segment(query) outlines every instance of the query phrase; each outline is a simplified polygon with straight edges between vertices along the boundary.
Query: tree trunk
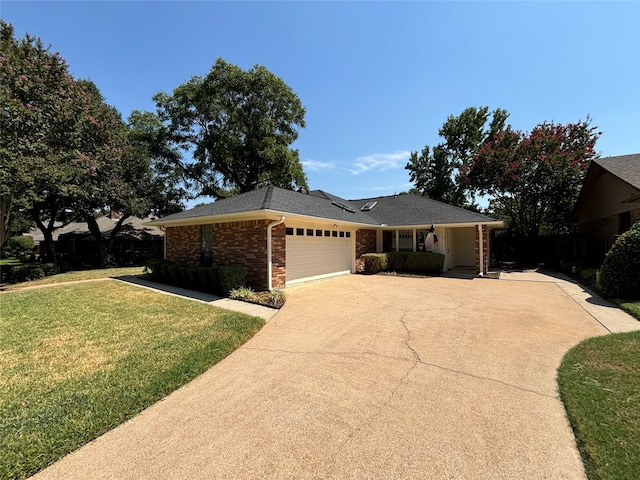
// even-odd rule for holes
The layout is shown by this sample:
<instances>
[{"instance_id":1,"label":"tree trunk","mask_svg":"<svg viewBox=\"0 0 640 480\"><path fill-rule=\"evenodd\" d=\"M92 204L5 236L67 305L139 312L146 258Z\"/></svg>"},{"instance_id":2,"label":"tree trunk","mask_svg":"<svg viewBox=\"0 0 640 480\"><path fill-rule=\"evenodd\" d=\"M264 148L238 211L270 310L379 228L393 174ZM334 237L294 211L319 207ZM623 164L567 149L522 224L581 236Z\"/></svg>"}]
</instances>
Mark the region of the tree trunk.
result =
<instances>
[{"instance_id":1,"label":"tree trunk","mask_svg":"<svg viewBox=\"0 0 640 480\"><path fill-rule=\"evenodd\" d=\"M44 238L43 245L41 249L41 257L43 262L52 263L57 264L53 234L55 223L54 219L49 220L46 226L37 215L32 211L32 217L38 227L41 231Z\"/></svg>"}]
</instances>

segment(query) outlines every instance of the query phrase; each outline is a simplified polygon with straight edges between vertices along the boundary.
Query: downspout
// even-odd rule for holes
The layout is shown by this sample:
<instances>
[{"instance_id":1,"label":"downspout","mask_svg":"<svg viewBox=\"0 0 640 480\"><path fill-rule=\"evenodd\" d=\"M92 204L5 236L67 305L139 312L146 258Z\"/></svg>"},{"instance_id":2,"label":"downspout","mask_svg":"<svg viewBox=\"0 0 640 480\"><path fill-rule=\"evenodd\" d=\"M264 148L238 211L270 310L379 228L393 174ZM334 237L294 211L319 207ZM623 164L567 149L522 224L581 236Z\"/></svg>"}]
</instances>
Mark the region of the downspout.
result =
<instances>
[{"instance_id":1,"label":"downspout","mask_svg":"<svg viewBox=\"0 0 640 480\"><path fill-rule=\"evenodd\" d=\"M281 224L285 221L285 217L282 215L281 219L268 225L267 228L267 256L268 290L271 291L272 289L272 229L273 227Z\"/></svg>"},{"instance_id":2,"label":"downspout","mask_svg":"<svg viewBox=\"0 0 640 480\"><path fill-rule=\"evenodd\" d=\"M483 276L484 269L483 260L483 236L482 225L478 223L479 245L479 265L480 269L479 276Z\"/></svg>"}]
</instances>

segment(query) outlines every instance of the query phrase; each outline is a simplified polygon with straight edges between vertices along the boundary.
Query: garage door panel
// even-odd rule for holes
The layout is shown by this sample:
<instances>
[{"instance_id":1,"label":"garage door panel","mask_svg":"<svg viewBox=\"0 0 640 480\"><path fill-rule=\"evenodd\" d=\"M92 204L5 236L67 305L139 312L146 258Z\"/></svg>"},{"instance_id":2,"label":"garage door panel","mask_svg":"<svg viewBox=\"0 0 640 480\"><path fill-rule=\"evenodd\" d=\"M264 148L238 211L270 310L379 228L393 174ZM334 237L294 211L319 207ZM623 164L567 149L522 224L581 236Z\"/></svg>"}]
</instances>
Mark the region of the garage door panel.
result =
<instances>
[{"instance_id":1,"label":"garage door panel","mask_svg":"<svg viewBox=\"0 0 640 480\"><path fill-rule=\"evenodd\" d=\"M332 274L349 272L351 268L351 253L352 245L351 238L343 237L324 237L287 235L286 254L287 282L299 280L306 278Z\"/></svg>"}]
</instances>

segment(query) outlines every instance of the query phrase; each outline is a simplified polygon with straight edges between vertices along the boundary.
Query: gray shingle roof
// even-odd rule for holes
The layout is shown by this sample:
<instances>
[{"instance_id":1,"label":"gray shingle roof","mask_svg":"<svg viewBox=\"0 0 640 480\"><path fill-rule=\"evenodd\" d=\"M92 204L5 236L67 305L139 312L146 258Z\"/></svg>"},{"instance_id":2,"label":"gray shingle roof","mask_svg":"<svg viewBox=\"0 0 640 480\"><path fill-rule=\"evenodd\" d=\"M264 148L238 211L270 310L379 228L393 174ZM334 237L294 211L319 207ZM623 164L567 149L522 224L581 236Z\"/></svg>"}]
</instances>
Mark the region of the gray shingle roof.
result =
<instances>
[{"instance_id":1,"label":"gray shingle roof","mask_svg":"<svg viewBox=\"0 0 640 480\"><path fill-rule=\"evenodd\" d=\"M496 220L487 216L424 197L411 194L398 195L372 198L350 201L359 208L370 202L378 202L368 213L380 223L390 226L403 226L432 224L479 223L495 222Z\"/></svg>"},{"instance_id":2,"label":"gray shingle roof","mask_svg":"<svg viewBox=\"0 0 640 480\"><path fill-rule=\"evenodd\" d=\"M207 217L263 210L269 210L286 214L292 214L372 225L376 225L376 221L365 213L354 207L346 200L317 191L306 193L297 192L276 187L269 186L260 189L197 207L165 217L160 221L153 223L160 224L166 222L201 217ZM341 208L337 203L341 204L348 208Z\"/></svg>"},{"instance_id":3,"label":"gray shingle roof","mask_svg":"<svg viewBox=\"0 0 640 480\"><path fill-rule=\"evenodd\" d=\"M617 177L638 189L640 189L640 153L627 155L594 159L594 162Z\"/></svg>"},{"instance_id":4,"label":"gray shingle roof","mask_svg":"<svg viewBox=\"0 0 640 480\"><path fill-rule=\"evenodd\" d=\"M167 222L180 221L202 217L211 217L264 210L268 210L280 213L296 215L371 225L405 226L412 225L470 223L479 223L496 222L492 218L423 197L410 194L349 201L320 190L316 190L304 193L269 186L257 190L214 202L168 216L153 223L161 225ZM371 211L361 211L361 207L370 200L379 202Z\"/></svg>"}]
</instances>

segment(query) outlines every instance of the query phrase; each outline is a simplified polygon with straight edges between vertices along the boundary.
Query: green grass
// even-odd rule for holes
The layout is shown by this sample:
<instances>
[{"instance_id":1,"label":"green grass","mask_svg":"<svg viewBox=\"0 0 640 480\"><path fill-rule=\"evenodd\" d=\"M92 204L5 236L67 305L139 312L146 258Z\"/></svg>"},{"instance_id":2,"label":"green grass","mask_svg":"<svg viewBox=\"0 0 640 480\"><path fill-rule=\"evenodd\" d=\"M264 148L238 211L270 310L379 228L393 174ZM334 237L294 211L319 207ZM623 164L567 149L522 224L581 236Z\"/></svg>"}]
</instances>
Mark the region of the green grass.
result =
<instances>
[{"instance_id":1,"label":"green grass","mask_svg":"<svg viewBox=\"0 0 640 480\"><path fill-rule=\"evenodd\" d=\"M588 477L592 480L637 479L640 468L640 331L616 334L589 339L576 346L566 354L558 371L560 393L577 440L578 447L582 456Z\"/></svg>"},{"instance_id":2,"label":"green grass","mask_svg":"<svg viewBox=\"0 0 640 480\"><path fill-rule=\"evenodd\" d=\"M261 319L110 280L14 291L0 294L0 441L0 478L25 478L140 412L217 363L253 335L264 324Z\"/></svg>"},{"instance_id":3,"label":"green grass","mask_svg":"<svg viewBox=\"0 0 640 480\"><path fill-rule=\"evenodd\" d=\"M92 280L115 277L133 275L139 275L143 273L143 267L123 267L119 268L114 268L87 270L73 271L58 274L45 277L40 279L22 283L5 285L7 289L17 289L25 287L47 285L79 281Z\"/></svg>"},{"instance_id":4,"label":"green grass","mask_svg":"<svg viewBox=\"0 0 640 480\"><path fill-rule=\"evenodd\" d=\"M635 301L616 301L621 308L636 318L640 320L640 300Z\"/></svg>"}]
</instances>

